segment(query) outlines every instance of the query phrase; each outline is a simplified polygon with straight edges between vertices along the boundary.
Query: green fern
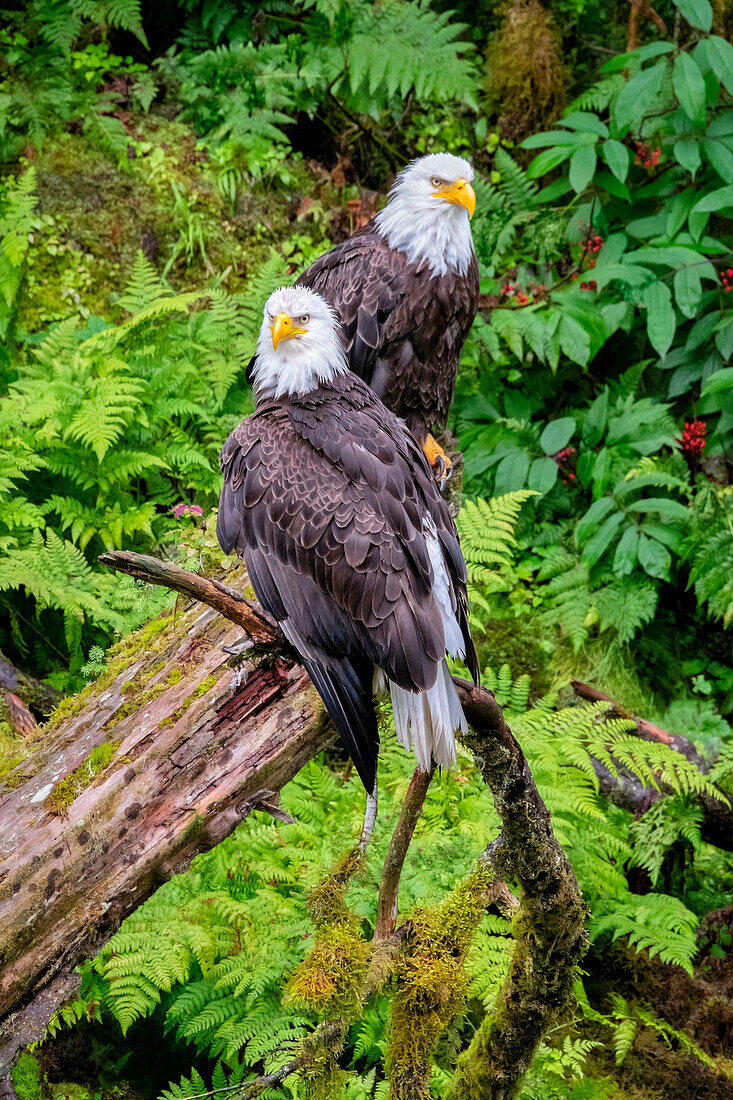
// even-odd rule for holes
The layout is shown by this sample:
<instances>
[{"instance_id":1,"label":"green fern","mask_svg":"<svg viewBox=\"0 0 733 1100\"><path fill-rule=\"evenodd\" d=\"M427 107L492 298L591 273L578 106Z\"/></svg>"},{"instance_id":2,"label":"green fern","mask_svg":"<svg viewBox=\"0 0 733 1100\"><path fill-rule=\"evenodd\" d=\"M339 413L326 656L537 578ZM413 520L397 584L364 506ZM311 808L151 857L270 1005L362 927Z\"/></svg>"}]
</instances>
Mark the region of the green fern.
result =
<instances>
[{"instance_id":1,"label":"green fern","mask_svg":"<svg viewBox=\"0 0 733 1100\"><path fill-rule=\"evenodd\" d=\"M721 619L726 629L733 621L733 494L730 489L714 490L710 486L698 493L693 505L690 528L687 536L684 555L690 566L690 582L694 587L696 597L701 604L706 605L711 617Z\"/></svg>"},{"instance_id":2,"label":"green fern","mask_svg":"<svg viewBox=\"0 0 733 1100\"><path fill-rule=\"evenodd\" d=\"M517 543L514 532L522 505L529 499L537 494L529 490L520 490L487 500L465 501L456 521L470 580L473 584L490 585L499 578L501 569L511 564Z\"/></svg>"}]
</instances>

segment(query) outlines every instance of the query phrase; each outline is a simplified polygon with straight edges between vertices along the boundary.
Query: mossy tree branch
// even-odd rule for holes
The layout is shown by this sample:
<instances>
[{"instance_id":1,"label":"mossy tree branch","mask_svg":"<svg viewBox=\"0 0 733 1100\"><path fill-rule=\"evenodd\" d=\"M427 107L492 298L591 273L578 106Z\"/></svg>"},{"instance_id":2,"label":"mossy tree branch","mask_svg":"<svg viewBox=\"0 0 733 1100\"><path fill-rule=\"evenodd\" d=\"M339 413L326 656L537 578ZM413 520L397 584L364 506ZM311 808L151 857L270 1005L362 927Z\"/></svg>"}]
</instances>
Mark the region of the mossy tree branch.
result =
<instances>
[{"instance_id":1,"label":"mossy tree branch","mask_svg":"<svg viewBox=\"0 0 733 1100\"><path fill-rule=\"evenodd\" d=\"M587 946L585 927L586 909L572 867L552 831L550 815L538 791L524 755L491 692L454 678L470 728L464 742L472 749L481 774L491 790L503 826L500 836L488 847L484 857L498 878L520 883L520 908L514 922L515 947L508 976L494 1011L479 1027L467 1051L460 1056L447 1096L452 1100L513 1100L543 1038L553 1021L571 1006L573 976Z\"/></svg>"}]
</instances>

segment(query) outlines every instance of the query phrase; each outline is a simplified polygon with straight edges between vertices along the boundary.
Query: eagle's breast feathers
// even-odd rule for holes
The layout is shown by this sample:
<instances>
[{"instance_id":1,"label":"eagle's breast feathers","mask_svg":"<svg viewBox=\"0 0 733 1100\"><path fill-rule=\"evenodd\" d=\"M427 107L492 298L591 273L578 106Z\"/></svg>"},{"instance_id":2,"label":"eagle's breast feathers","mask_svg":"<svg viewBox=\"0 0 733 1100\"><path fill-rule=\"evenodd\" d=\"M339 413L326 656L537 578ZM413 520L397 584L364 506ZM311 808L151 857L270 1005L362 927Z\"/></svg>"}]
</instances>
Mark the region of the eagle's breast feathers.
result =
<instances>
[{"instance_id":1,"label":"eagle's breast feathers","mask_svg":"<svg viewBox=\"0 0 733 1100\"><path fill-rule=\"evenodd\" d=\"M391 410L403 417L421 441L432 424L445 424L453 394L460 352L477 312L479 286L477 261L473 254L464 275L452 270L435 275L427 261L415 262L399 249L392 248L372 223L312 263L296 282L321 294L339 314L345 348L351 369L367 381Z\"/></svg>"}]
</instances>

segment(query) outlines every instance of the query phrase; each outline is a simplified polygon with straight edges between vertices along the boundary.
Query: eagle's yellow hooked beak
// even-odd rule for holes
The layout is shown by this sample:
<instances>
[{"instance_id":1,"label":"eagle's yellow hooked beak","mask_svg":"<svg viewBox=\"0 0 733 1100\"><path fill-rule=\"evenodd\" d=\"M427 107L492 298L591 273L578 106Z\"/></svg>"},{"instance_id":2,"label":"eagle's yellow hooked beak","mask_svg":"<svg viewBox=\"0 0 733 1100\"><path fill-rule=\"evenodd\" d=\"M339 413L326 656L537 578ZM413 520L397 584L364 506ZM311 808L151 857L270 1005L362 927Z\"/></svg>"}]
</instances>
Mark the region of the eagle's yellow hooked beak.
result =
<instances>
[{"instance_id":1,"label":"eagle's yellow hooked beak","mask_svg":"<svg viewBox=\"0 0 733 1100\"><path fill-rule=\"evenodd\" d=\"M277 349L279 343L283 340L292 338L307 331L308 330L295 325L290 316L285 313L279 313L270 327L272 335L273 349Z\"/></svg>"},{"instance_id":2,"label":"eagle's yellow hooked beak","mask_svg":"<svg viewBox=\"0 0 733 1100\"><path fill-rule=\"evenodd\" d=\"M463 206L468 212L470 218L474 215L476 204L476 197L474 189L465 178L460 178L454 182L441 185L437 191L433 193L433 197L440 198L444 201L453 204Z\"/></svg>"}]
</instances>

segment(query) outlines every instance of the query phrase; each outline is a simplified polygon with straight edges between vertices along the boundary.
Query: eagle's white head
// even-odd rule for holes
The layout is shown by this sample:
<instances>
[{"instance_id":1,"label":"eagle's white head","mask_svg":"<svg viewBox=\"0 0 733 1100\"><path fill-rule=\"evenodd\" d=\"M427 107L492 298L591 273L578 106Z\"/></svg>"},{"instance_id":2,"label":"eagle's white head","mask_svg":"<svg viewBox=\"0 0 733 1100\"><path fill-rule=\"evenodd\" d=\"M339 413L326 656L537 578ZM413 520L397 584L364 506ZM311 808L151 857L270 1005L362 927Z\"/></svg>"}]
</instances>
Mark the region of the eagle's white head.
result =
<instances>
[{"instance_id":1,"label":"eagle's white head","mask_svg":"<svg viewBox=\"0 0 733 1100\"><path fill-rule=\"evenodd\" d=\"M412 262L427 261L434 274L445 274L450 271L465 275L474 252L469 220L475 209L476 197L471 183L475 175L468 161L448 153L436 153L414 160L398 175L385 208L376 216L377 231L387 240L390 246L406 253Z\"/></svg>"},{"instance_id":2,"label":"eagle's white head","mask_svg":"<svg viewBox=\"0 0 733 1100\"><path fill-rule=\"evenodd\" d=\"M252 379L253 385L259 396L280 397L288 394L305 393L347 371L348 367L339 338L339 322L333 310L321 296L304 286L278 288L268 299L264 309L263 323L259 334L255 364Z\"/></svg>"}]
</instances>

